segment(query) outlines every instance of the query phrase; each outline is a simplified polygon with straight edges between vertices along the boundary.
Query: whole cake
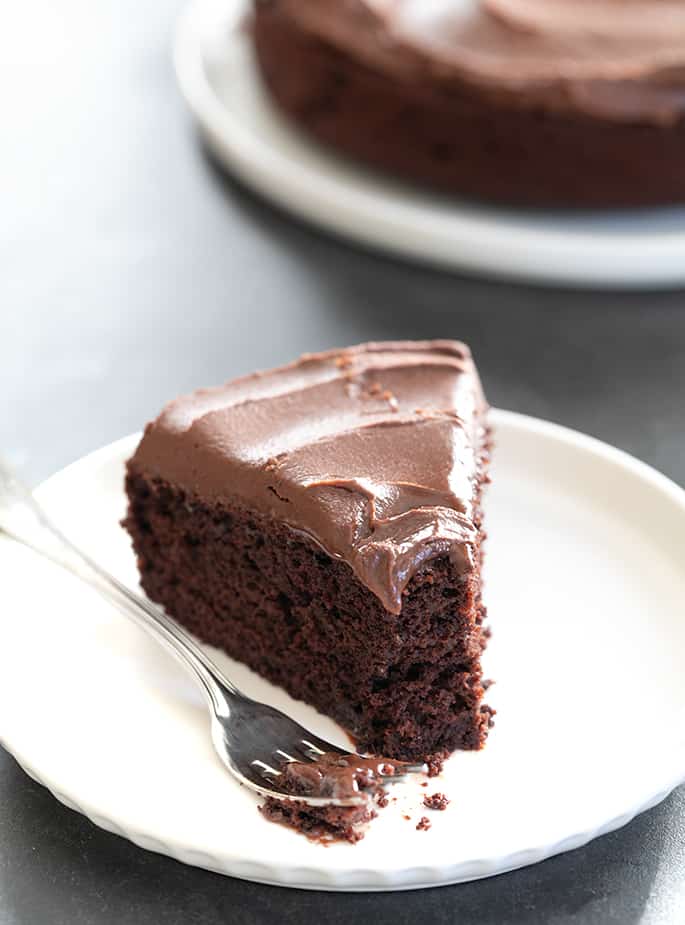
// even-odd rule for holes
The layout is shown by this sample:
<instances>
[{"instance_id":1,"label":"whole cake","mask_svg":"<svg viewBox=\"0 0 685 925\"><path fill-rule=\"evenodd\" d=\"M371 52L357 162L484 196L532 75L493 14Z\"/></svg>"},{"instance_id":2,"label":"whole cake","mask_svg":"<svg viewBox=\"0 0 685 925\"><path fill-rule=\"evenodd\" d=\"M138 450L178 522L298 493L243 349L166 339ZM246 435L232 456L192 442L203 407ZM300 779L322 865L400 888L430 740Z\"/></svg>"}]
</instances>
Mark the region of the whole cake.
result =
<instances>
[{"instance_id":1,"label":"whole cake","mask_svg":"<svg viewBox=\"0 0 685 925\"><path fill-rule=\"evenodd\" d=\"M304 129L342 152L390 172L466 196L513 204L589 206L619 206L685 202L685 4L680 0L256 0L253 33L257 56L266 84L278 105Z\"/></svg>"},{"instance_id":2,"label":"whole cake","mask_svg":"<svg viewBox=\"0 0 685 925\"><path fill-rule=\"evenodd\" d=\"M480 658L486 637L481 589L482 527L481 494L487 479L489 444L486 403L469 348L453 341L375 343L306 356L292 364L173 400L147 429L127 469L128 514L125 524L134 542L143 589L189 630L338 721L357 739L359 749L394 758L418 759L483 746L492 715L484 704Z\"/></svg>"}]
</instances>

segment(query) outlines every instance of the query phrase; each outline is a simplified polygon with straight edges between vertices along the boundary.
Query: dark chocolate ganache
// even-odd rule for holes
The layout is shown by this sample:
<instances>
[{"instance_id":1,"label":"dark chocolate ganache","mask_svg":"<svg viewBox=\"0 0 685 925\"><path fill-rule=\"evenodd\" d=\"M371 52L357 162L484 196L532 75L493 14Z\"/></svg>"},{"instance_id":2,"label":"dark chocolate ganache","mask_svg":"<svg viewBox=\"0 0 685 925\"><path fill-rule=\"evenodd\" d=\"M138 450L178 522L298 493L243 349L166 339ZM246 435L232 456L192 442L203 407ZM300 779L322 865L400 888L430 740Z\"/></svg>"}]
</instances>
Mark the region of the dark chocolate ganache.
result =
<instances>
[{"instance_id":1,"label":"dark chocolate ganache","mask_svg":"<svg viewBox=\"0 0 685 925\"><path fill-rule=\"evenodd\" d=\"M149 424L130 464L132 469L174 484L206 504L223 501L259 511L311 537L331 556L347 561L358 578L392 614L401 612L403 589L429 559L447 555L461 572L471 570L477 531L474 522L480 468L487 441L486 420L487 406L468 346L454 341L377 343L307 355L291 365L241 378L220 387L200 390L169 403L155 422Z\"/></svg>"}]
</instances>

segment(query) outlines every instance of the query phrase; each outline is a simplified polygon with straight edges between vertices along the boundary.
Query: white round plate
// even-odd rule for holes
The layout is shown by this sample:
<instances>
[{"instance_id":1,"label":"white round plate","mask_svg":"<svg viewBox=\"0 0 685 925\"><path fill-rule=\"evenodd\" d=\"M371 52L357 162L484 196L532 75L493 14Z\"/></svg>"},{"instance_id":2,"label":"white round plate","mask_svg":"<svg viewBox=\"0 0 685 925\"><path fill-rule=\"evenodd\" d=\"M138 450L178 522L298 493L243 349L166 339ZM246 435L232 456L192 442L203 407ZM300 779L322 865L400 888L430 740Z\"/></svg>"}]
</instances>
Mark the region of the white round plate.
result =
<instances>
[{"instance_id":1,"label":"white round plate","mask_svg":"<svg viewBox=\"0 0 685 925\"><path fill-rule=\"evenodd\" d=\"M620 825L658 801L685 778L685 618L685 493L663 476L622 453L588 437L523 416L495 411L497 445L492 484L487 500L488 544L486 591L493 632L485 669L497 682L487 694L499 714L485 750L454 755L428 791L444 790L452 800L446 812L432 812L429 832L415 831L425 790L415 780L375 819L362 843L324 847L260 817L257 798L227 775L213 754L205 708L198 690L172 657L84 585L10 541L0 538L3 618L0 622L0 739L27 771L63 802L137 844L199 866L253 880L307 888L373 890L424 887L489 876L568 850ZM124 510L123 467L136 442L131 436L79 461L42 484L36 495L66 531L123 580L136 584L135 566L126 535L118 523ZM284 709L319 734L344 744L347 739L336 725L216 652L217 659L248 693Z\"/></svg>"},{"instance_id":2,"label":"white round plate","mask_svg":"<svg viewBox=\"0 0 685 925\"><path fill-rule=\"evenodd\" d=\"M291 128L268 101L255 64L245 18L250 5L248 0L194 0L179 23L175 49L175 64L182 92L207 142L224 164L248 185L299 216L325 228L386 251L456 269L557 284L635 288L676 286L685 283L685 208L598 212L530 211L488 207L424 191L358 167L318 146Z\"/></svg>"}]
</instances>

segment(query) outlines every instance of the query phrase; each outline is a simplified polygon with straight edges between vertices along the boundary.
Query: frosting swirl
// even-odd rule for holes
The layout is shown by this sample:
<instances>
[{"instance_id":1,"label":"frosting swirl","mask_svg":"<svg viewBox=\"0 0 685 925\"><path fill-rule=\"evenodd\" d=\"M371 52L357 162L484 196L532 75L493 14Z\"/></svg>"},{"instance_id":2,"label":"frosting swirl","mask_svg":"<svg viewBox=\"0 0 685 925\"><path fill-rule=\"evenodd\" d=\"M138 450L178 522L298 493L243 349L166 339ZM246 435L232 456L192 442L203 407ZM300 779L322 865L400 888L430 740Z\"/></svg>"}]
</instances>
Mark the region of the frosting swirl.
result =
<instances>
[{"instance_id":1,"label":"frosting swirl","mask_svg":"<svg viewBox=\"0 0 685 925\"><path fill-rule=\"evenodd\" d=\"M470 569L477 532L474 520L481 455L485 440L484 417L487 407L471 355L466 345L451 341L379 343L305 356L292 365L239 379L217 388L201 390L171 402L146 432L129 466L182 487L191 498L238 503L275 518L310 536L332 556L346 560L359 578L391 612L400 613L403 588L429 558L447 555L463 570Z\"/></svg>"}]
</instances>

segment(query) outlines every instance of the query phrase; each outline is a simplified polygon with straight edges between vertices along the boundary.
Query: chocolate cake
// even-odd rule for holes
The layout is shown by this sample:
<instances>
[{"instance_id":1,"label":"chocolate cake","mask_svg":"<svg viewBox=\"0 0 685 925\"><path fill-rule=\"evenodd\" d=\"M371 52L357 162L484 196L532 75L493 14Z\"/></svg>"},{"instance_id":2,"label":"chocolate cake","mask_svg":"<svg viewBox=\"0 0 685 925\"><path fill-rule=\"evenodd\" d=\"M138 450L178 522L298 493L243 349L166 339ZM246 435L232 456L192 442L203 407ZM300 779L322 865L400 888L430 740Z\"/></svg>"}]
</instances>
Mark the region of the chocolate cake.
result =
<instances>
[{"instance_id":1,"label":"chocolate cake","mask_svg":"<svg viewBox=\"0 0 685 925\"><path fill-rule=\"evenodd\" d=\"M260 811L267 821L288 827L304 835L311 840L322 843L343 841L355 844L364 837L366 827L377 815L371 799L358 807L339 807L334 805L312 808L306 802L295 800L278 800L268 797Z\"/></svg>"},{"instance_id":2,"label":"chocolate cake","mask_svg":"<svg viewBox=\"0 0 685 925\"><path fill-rule=\"evenodd\" d=\"M483 746L492 712L484 705L480 658L486 637L481 589L482 527L481 494L487 479L489 444L486 403L469 349L454 341L378 343L306 356L292 364L173 400L147 429L127 469L128 513L125 524L134 542L143 590L189 630L336 720L357 739L358 750L396 758L417 759Z\"/></svg>"},{"instance_id":3,"label":"chocolate cake","mask_svg":"<svg viewBox=\"0 0 685 925\"><path fill-rule=\"evenodd\" d=\"M258 62L271 96L288 116L319 140L370 165L462 195L511 204L590 206L644 205L685 201L685 2L677 0L344 0L256 0L253 33Z\"/></svg>"},{"instance_id":4,"label":"chocolate cake","mask_svg":"<svg viewBox=\"0 0 685 925\"><path fill-rule=\"evenodd\" d=\"M403 770L382 759L374 759L331 753L321 755L315 763L292 761L285 766L278 785L294 796L320 797L341 800L362 797L364 801L355 806L343 806L332 804L314 807L302 800L280 800L269 796L260 810L266 819L290 827L316 841L345 841L355 843L363 838L366 826L377 814L375 806L385 807L388 800L380 775L391 777Z\"/></svg>"}]
</instances>

